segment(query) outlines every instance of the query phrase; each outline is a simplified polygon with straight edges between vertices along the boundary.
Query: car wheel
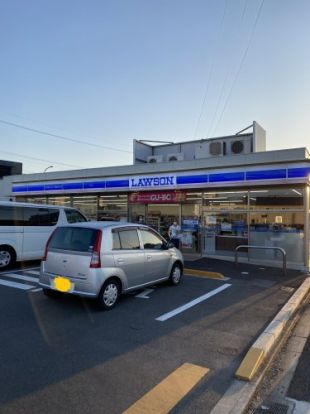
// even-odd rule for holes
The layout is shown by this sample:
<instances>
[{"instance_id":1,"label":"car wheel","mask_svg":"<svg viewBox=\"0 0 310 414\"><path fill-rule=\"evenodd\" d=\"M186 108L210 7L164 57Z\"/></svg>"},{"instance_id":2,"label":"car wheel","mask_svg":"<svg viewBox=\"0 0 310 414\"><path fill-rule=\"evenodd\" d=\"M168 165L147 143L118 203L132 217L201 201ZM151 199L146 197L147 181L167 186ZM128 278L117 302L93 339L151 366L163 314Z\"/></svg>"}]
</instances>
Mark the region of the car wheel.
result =
<instances>
[{"instance_id":1,"label":"car wheel","mask_svg":"<svg viewBox=\"0 0 310 414\"><path fill-rule=\"evenodd\" d=\"M7 246L1 246L0 249L0 269L5 269L11 266L15 263L16 259L16 257L15 253L13 249Z\"/></svg>"},{"instance_id":2,"label":"car wheel","mask_svg":"<svg viewBox=\"0 0 310 414\"><path fill-rule=\"evenodd\" d=\"M111 279L107 281L106 281L102 287L102 288L98 296L98 300L97 301L100 308L108 310L112 309L115 305L119 297L120 293L120 286L116 279Z\"/></svg>"},{"instance_id":3,"label":"car wheel","mask_svg":"<svg viewBox=\"0 0 310 414\"><path fill-rule=\"evenodd\" d=\"M180 264L176 263L173 267L171 271L169 280L170 284L174 285L178 285L181 281L182 277L182 268Z\"/></svg>"}]
</instances>

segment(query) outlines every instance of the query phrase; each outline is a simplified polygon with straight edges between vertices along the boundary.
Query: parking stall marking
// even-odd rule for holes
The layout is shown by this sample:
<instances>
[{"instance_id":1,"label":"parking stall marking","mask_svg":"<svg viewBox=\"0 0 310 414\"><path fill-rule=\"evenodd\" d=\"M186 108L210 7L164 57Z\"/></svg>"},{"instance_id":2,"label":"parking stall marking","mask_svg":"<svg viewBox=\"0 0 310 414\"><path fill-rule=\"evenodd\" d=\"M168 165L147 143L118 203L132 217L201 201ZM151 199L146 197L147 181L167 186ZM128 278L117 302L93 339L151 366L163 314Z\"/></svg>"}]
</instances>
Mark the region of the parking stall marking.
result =
<instances>
[{"instance_id":1,"label":"parking stall marking","mask_svg":"<svg viewBox=\"0 0 310 414\"><path fill-rule=\"evenodd\" d=\"M142 292L134 296L137 298L148 299L151 297L147 296L155 290L153 289L144 289Z\"/></svg>"},{"instance_id":2,"label":"parking stall marking","mask_svg":"<svg viewBox=\"0 0 310 414\"><path fill-rule=\"evenodd\" d=\"M24 290L28 290L34 288L36 287L32 285L30 285L24 284L12 281L8 281L6 280L0 279L0 285L16 288Z\"/></svg>"},{"instance_id":3,"label":"parking stall marking","mask_svg":"<svg viewBox=\"0 0 310 414\"><path fill-rule=\"evenodd\" d=\"M163 322L177 315L194 306L210 298L231 286L231 284L225 284L221 286L197 298L173 310L160 316L154 320Z\"/></svg>"},{"instance_id":4,"label":"parking stall marking","mask_svg":"<svg viewBox=\"0 0 310 414\"><path fill-rule=\"evenodd\" d=\"M210 369L189 363L184 363L148 392L144 396L122 413L125 414L166 414L170 412L172 408L188 394L191 390L209 371Z\"/></svg>"},{"instance_id":5,"label":"parking stall marking","mask_svg":"<svg viewBox=\"0 0 310 414\"><path fill-rule=\"evenodd\" d=\"M33 277L29 276L26 276L15 273L10 273L2 275L6 277L22 280L25 281L34 282L38 282L38 278Z\"/></svg>"},{"instance_id":6,"label":"parking stall marking","mask_svg":"<svg viewBox=\"0 0 310 414\"><path fill-rule=\"evenodd\" d=\"M25 270L24 273L36 275L40 276L38 275L40 275L40 271L38 270Z\"/></svg>"},{"instance_id":7,"label":"parking stall marking","mask_svg":"<svg viewBox=\"0 0 310 414\"><path fill-rule=\"evenodd\" d=\"M1 279L0 280L0 285L13 288L24 290L38 291L38 285L39 277L38 279L39 272L36 267L36 269L31 269L23 270L25 269L11 271L7 272L0 272ZM20 283L10 279L20 280L26 282L31 282L31 284L25 283Z\"/></svg>"}]
</instances>

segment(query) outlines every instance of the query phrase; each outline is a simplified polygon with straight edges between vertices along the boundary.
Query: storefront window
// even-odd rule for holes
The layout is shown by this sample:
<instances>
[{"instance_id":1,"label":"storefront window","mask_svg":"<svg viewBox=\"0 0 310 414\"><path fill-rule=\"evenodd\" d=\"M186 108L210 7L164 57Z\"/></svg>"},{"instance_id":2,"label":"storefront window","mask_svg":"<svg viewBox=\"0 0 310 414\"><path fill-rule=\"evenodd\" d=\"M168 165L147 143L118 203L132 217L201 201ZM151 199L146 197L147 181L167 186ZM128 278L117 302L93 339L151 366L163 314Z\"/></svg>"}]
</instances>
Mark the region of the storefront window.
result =
<instances>
[{"instance_id":1,"label":"storefront window","mask_svg":"<svg viewBox=\"0 0 310 414\"><path fill-rule=\"evenodd\" d=\"M129 206L129 213L130 221L134 223L140 223L145 224L146 214L146 207L143 203L142 205L137 204L133 204Z\"/></svg>"},{"instance_id":2,"label":"storefront window","mask_svg":"<svg viewBox=\"0 0 310 414\"><path fill-rule=\"evenodd\" d=\"M71 197L69 196L49 196L47 202L48 200L48 204L63 206L71 207Z\"/></svg>"},{"instance_id":3,"label":"storefront window","mask_svg":"<svg viewBox=\"0 0 310 414\"><path fill-rule=\"evenodd\" d=\"M103 221L128 221L128 209L127 194L117 194L113 195L100 195L98 205L98 220Z\"/></svg>"},{"instance_id":4,"label":"storefront window","mask_svg":"<svg viewBox=\"0 0 310 414\"><path fill-rule=\"evenodd\" d=\"M21 202L33 203L38 204L48 204L47 199L47 197L39 197L33 196L35 197L26 197L28 198L22 197L18 197L17 196L16 201Z\"/></svg>"},{"instance_id":5,"label":"storefront window","mask_svg":"<svg viewBox=\"0 0 310 414\"><path fill-rule=\"evenodd\" d=\"M89 220L97 220L97 196L85 195L79 195L77 196L72 196L72 206L76 208L82 212Z\"/></svg>"},{"instance_id":6,"label":"storefront window","mask_svg":"<svg viewBox=\"0 0 310 414\"><path fill-rule=\"evenodd\" d=\"M165 237L168 238L168 232L169 228L175 220L180 225L180 208L179 204L149 204L147 207L147 211L146 224L153 228Z\"/></svg>"},{"instance_id":7,"label":"storefront window","mask_svg":"<svg viewBox=\"0 0 310 414\"><path fill-rule=\"evenodd\" d=\"M249 231L251 245L270 247L282 247L286 252L288 261L302 264L304 260L304 212L285 212L269 212L251 213ZM254 259L275 260L282 260L282 255L281 254L272 249L260 250L251 249L250 253L250 257Z\"/></svg>"},{"instance_id":8,"label":"storefront window","mask_svg":"<svg viewBox=\"0 0 310 414\"><path fill-rule=\"evenodd\" d=\"M250 201L250 210L284 210L299 209L303 209L304 201L304 190L297 187L295 188L271 189L254 190L250 191L249 197Z\"/></svg>"},{"instance_id":9,"label":"storefront window","mask_svg":"<svg viewBox=\"0 0 310 414\"><path fill-rule=\"evenodd\" d=\"M212 192L204 193L203 200L203 205L205 210L243 210L247 209L248 199L248 191L222 191L220 192Z\"/></svg>"}]
</instances>

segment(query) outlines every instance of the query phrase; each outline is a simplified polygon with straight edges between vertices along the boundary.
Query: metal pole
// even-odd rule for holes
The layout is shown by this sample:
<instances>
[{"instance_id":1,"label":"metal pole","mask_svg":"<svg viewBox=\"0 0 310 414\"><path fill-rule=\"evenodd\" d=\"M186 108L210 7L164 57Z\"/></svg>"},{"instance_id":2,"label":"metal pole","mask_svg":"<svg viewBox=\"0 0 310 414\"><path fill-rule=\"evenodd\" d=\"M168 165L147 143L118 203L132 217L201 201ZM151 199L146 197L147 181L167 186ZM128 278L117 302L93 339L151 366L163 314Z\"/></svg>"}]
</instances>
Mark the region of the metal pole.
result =
<instances>
[{"instance_id":1,"label":"metal pole","mask_svg":"<svg viewBox=\"0 0 310 414\"><path fill-rule=\"evenodd\" d=\"M247 248L249 253L249 249L251 248L271 250L276 250L281 252L283 256L283 274L286 275L286 270L287 262L286 251L282 248L278 247L264 246L258 246L244 245L240 245L235 248L235 263L237 266L238 262L238 250L242 248Z\"/></svg>"}]
</instances>

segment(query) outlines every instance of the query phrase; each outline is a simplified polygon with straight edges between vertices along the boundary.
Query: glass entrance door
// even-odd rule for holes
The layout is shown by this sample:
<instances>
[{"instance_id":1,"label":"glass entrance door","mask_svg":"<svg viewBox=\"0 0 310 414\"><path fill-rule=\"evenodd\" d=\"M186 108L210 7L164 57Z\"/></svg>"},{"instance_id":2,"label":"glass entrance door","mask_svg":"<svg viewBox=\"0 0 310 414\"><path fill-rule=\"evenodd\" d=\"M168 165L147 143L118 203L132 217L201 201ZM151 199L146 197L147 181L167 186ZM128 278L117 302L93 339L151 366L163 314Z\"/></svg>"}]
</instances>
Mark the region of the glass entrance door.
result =
<instances>
[{"instance_id":1,"label":"glass entrance door","mask_svg":"<svg viewBox=\"0 0 310 414\"><path fill-rule=\"evenodd\" d=\"M200 228L201 202L201 193L195 193L196 198L191 199L189 194L188 196L187 203L182 204L182 219L181 223L182 235L181 241L182 245L182 253L201 253L200 239L201 240Z\"/></svg>"},{"instance_id":2,"label":"glass entrance door","mask_svg":"<svg viewBox=\"0 0 310 414\"><path fill-rule=\"evenodd\" d=\"M203 241L202 243L203 253L209 255L216 255L233 256L235 249L238 245L248 244L248 234L247 215L246 213L224 212L204 212L203 219Z\"/></svg>"}]
</instances>

